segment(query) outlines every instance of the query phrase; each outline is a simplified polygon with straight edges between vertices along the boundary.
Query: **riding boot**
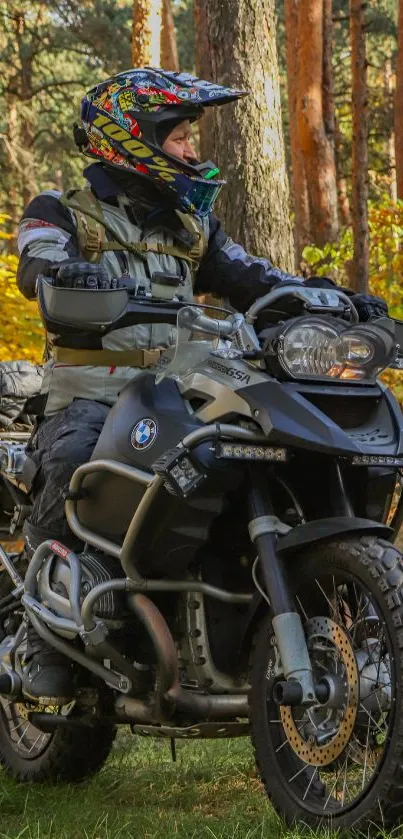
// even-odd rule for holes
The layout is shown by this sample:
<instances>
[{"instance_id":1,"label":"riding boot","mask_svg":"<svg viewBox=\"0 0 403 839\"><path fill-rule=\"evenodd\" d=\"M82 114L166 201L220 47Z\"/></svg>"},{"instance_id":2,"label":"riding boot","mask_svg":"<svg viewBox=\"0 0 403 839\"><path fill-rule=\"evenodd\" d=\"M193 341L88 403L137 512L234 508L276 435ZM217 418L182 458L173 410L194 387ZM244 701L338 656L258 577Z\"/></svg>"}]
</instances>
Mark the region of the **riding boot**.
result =
<instances>
[{"instance_id":1,"label":"riding boot","mask_svg":"<svg viewBox=\"0 0 403 839\"><path fill-rule=\"evenodd\" d=\"M36 632L33 626L29 622L27 633L27 646L23 664L22 690L25 697L41 704L63 705L71 701L74 695L74 685L72 665L69 659L41 638ZM39 545L52 535L26 521L24 527L25 543L24 552L28 563Z\"/></svg>"},{"instance_id":2,"label":"riding boot","mask_svg":"<svg viewBox=\"0 0 403 839\"><path fill-rule=\"evenodd\" d=\"M74 684L72 667L67 657L53 648L36 633L34 627L29 623L27 635L27 647L23 665L22 689L24 696L42 704L64 705L71 701L74 695Z\"/></svg>"}]
</instances>

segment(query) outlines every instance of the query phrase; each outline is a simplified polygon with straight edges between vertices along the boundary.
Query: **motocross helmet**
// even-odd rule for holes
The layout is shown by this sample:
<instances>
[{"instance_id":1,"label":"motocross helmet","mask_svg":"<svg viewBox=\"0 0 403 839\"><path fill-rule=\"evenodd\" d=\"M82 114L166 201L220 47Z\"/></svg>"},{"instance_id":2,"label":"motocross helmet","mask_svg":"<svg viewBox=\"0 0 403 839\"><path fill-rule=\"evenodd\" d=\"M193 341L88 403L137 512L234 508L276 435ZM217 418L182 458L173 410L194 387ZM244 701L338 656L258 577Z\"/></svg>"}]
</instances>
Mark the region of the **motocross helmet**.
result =
<instances>
[{"instance_id":1,"label":"motocross helmet","mask_svg":"<svg viewBox=\"0 0 403 839\"><path fill-rule=\"evenodd\" d=\"M246 95L245 91L229 88L199 79L187 73L179 73L147 67L122 72L94 87L84 96L81 108L82 127L75 126L75 141L84 154L124 171L145 177L170 194L181 209L203 217L209 213L219 192L225 181L214 179L219 170L211 163L185 162L162 150L162 142L175 125L184 120L195 121L201 117L204 107L225 104Z\"/></svg>"}]
</instances>

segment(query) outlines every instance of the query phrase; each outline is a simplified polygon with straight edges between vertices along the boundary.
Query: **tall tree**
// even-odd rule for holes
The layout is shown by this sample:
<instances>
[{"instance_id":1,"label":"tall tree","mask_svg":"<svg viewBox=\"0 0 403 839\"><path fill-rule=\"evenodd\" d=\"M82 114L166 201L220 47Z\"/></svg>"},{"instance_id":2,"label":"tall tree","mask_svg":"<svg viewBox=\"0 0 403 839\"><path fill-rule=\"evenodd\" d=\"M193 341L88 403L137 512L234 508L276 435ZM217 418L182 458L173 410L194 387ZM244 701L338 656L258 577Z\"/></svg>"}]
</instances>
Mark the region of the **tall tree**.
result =
<instances>
[{"instance_id":1,"label":"tall tree","mask_svg":"<svg viewBox=\"0 0 403 839\"><path fill-rule=\"evenodd\" d=\"M354 250L351 278L354 289L364 293L368 291L369 265L368 195L368 104L365 17L365 0L350 0L350 28L352 72L352 103L353 125L352 150L352 218Z\"/></svg>"},{"instance_id":2,"label":"tall tree","mask_svg":"<svg viewBox=\"0 0 403 839\"><path fill-rule=\"evenodd\" d=\"M175 26L172 9L171 0L162 0L162 5L160 59L160 64L163 68L174 71L179 71L179 64L177 43Z\"/></svg>"},{"instance_id":3,"label":"tall tree","mask_svg":"<svg viewBox=\"0 0 403 839\"><path fill-rule=\"evenodd\" d=\"M298 137L304 159L310 214L310 225L314 242L319 245L336 240L338 235L338 221L336 175L334 147L326 131L325 117L330 109L325 107L323 78L324 62L324 16L323 0L300 0L298 7L298 16L297 31L299 59L297 106Z\"/></svg>"},{"instance_id":4,"label":"tall tree","mask_svg":"<svg viewBox=\"0 0 403 839\"><path fill-rule=\"evenodd\" d=\"M72 126L79 116L79 105L82 94L92 83L127 67L130 62L130 8L110 4L110 0L52 0L51 11L48 0L0 0L0 98L4 104L0 121L0 203L11 214L10 232L14 231L23 207L38 189L51 186L67 188L76 182L82 168L82 160L75 149L72 137ZM107 37L113 28L117 38Z\"/></svg>"},{"instance_id":5,"label":"tall tree","mask_svg":"<svg viewBox=\"0 0 403 839\"><path fill-rule=\"evenodd\" d=\"M161 28L162 0L133 0L132 41L132 67L151 66L159 67L160 63Z\"/></svg>"},{"instance_id":6,"label":"tall tree","mask_svg":"<svg viewBox=\"0 0 403 839\"><path fill-rule=\"evenodd\" d=\"M219 203L219 210L227 231L235 241L241 242L250 252L266 256L286 269L293 268L293 244L289 210L289 195L283 139L277 57L274 0L229 0L224 4L219 0L209 0L205 7L207 31L212 68L212 78L217 82L249 91L249 95L236 103L213 110L215 158L219 161L228 184Z\"/></svg>"},{"instance_id":7,"label":"tall tree","mask_svg":"<svg viewBox=\"0 0 403 839\"><path fill-rule=\"evenodd\" d=\"M195 43L195 55L196 73L201 79L212 80L213 76L212 56L210 52L209 32L208 25L207 11L209 0L195 0L194 5L194 23L196 36ZM206 160L213 159L215 154L214 121L214 115L212 110L207 108L204 115L203 119L199 125L200 131L200 155L201 159Z\"/></svg>"},{"instance_id":8,"label":"tall tree","mask_svg":"<svg viewBox=\"0 0 403 839\"><path fill-rule=\"evenodd\" d=\"M298 16L298 0L285 0L285 22L288 101L292 188L292 193L294 209L294 231L295 251L297 265L300 261L304 246L311 243L313 239L310 228L309 202L304 161L299 141L296 115L299 65L298 54L298 32L297 28Z\"/></svg>"},{"instance_id":9,"label":"tall tree","mask_svg":"<svg viewBox=\"0 0 403 839\"><path fill-rule=\"evenodd\" d=\"M396 165L397 197L403 200L403 0L399 0L398 23L398 49L397 54L396 77L395 108L395 151Z\"/></svg>"}]
</instances>

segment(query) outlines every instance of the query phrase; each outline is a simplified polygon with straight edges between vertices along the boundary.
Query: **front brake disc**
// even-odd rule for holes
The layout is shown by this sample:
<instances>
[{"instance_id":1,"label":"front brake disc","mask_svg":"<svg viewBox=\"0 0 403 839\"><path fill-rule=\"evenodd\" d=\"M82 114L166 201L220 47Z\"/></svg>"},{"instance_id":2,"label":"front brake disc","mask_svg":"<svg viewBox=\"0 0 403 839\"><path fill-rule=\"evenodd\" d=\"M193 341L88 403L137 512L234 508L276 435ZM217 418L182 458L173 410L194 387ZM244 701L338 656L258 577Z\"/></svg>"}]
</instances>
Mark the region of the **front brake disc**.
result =
<instances>
[{"instance_id":1,"label":"front brake disc","mask_svg":"<svg viewBox=\"0 0 403 839\"><path fill-rule=\"evenodd\" d=\"M355 725L359 695L359 675L356 660L350 639L344 630L328 617L314 617L305 624L308 648L322 644L326 657L335 656L337 664L336 671L328 675L336 676L341 687L341 707L330 711L330 718L326 723L329 735L324 744L319 746L316 738L317 734L325 731L325 724L320 720L326 710L326 703L316 705L309 709L280 706L280 713L283 726L289 744L298 757L306 763L314 766L330 764L342 753L349 741ZM295 712L300 713L303 712L299 718L295 718ZM314 668L316 663L311 653L311 658Z\"/></svg>"}]
</instances>

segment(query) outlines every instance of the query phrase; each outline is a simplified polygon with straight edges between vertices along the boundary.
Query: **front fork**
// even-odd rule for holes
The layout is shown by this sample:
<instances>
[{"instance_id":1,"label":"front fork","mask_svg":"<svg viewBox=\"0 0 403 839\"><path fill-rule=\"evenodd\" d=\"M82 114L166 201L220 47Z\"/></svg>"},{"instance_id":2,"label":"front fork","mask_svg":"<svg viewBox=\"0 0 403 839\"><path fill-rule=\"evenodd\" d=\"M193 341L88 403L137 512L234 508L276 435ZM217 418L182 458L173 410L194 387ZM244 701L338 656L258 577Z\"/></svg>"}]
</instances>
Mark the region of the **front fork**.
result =
<instances>
[{"instance_id":1,"label":"front fork","mask_svg":"<svg viewBox=\"0 0 403 839\"><path fill-rule=\"evenodd\" d=\"M249 493L249 532L251 540L256 547L265 588L271 607L273 628L284 676L286 681L277 682L274 688L273 698L280 705L311 705L326 700L324 684L314 684L312 667L300 615L296 612L287 577L287 572L283 560L276 550L276 536L287 532L290 528L279 520L274 514L267 486L267 478L257 468L250 472L251 482Z\"/></svg>"}]
</instances>

